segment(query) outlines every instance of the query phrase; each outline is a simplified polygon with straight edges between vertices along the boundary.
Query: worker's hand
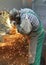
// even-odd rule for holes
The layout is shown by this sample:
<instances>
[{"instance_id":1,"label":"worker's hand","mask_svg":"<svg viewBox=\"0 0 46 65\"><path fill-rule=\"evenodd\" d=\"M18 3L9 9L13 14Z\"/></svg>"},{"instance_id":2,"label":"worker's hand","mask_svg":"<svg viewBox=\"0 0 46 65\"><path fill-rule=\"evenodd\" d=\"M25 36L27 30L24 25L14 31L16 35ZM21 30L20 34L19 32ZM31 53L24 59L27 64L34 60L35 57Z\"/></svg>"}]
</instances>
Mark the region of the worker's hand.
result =
<instances>
[{"instance_id":1,"label":"worker's hand","mask_svg":"<svg viewBox=\"0 0 46 65\"><path fill-rule=\"evenodd\" d=\"M29 20L28 19L24 19L24 21L23 19L20 25L20 27L22 28L21 31L22 29L21 33L22 32L25 34L29 34L32 30L32 26Z\"/></svg>"}]
</instances>

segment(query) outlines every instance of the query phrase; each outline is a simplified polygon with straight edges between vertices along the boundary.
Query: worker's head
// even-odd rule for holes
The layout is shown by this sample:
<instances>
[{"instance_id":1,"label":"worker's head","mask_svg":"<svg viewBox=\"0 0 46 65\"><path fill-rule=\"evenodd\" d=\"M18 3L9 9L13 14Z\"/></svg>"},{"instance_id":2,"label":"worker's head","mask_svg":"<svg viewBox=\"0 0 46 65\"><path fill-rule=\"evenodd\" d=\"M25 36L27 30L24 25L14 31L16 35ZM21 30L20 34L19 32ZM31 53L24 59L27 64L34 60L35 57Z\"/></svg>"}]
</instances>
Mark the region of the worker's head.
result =
<instances>
[{"instance_id":1,"label":"worker's head","mask_svg":"<svg viewBox=\"0 0 46 65\"><path fill-rule=\"evenodd\" d=\"M12 21L16 21L17 24L20 24L20 14L19 10L18 10L14 8L14 9L10 11L10 20ZM15 22L14 23L15 25Z\"/></svg>"}]
</instances>

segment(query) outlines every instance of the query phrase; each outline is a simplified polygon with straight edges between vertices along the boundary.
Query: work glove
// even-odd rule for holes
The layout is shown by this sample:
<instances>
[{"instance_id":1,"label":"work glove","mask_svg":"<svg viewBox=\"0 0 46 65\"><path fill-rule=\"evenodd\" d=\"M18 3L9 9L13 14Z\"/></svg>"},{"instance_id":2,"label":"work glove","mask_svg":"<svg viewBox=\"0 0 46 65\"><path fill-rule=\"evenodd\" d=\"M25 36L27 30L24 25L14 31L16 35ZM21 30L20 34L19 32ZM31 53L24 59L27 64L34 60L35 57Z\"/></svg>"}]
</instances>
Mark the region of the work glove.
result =
<instances>
[{"instance_id":1,"label":"work glove","mask_svg":"<svg viewBox=\"0 0 46 65\"><path fill-rule=\"evenodd\" d=\"M29 20L22 20L21 24L18 26L17 27L18 31L23 34L29 34L31 32L32 28L32 26L30 22L27 21Z\"/></svg>"}]
</instances>

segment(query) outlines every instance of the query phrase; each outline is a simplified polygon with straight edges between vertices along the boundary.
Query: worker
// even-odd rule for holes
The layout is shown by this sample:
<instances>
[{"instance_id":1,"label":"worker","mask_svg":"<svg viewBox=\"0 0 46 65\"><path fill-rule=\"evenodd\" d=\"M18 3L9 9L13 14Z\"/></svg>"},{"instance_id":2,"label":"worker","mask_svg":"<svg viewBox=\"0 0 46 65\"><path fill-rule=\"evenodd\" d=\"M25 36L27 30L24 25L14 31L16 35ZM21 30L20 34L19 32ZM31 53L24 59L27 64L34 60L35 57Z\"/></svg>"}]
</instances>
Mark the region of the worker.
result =
<instances>
[{"instance_id":1,"label":"worker","mask_svg":"<svg viewBox=\"0 0 46 65\"><path fill-rule=\"evenodd\" d=\"M14 20L14 25L16 25L18 30L18 32L20 32L22 34L26 34L30 36L31 38L31 42L29 43L32 43L28 46L30 46L29 49L30 47L29 51L29 55L32 54L32 56L33 57L29 58L29 64L34 65L40 65L40 60L42 48L42 46L44 38L44 29L42 23L39 19L37 15L33 10L26 8L19 10L14 9L10 11L10 15L12 20Z\"/></svg>"}]
</instances>

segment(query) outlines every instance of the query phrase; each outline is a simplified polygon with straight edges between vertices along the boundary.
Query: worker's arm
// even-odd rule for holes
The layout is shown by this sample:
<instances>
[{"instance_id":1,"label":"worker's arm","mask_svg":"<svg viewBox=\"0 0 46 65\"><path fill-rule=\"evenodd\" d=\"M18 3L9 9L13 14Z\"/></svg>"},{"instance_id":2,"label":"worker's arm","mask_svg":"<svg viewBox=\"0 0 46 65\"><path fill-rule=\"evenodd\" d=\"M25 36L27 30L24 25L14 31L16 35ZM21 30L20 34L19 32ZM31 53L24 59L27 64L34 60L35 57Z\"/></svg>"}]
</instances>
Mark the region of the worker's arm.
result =
<instances>
[{"instance_id":1,"label":"worker's arm","mask_svg":"<svg viewBox=\"0 0 46 65\"><path fill-rule=\"evenodd\" d=\"M39 21L36 16L32 15L32 18L30 22L30 19L23 19L20 25L20 27L18 27L19 32L23 33L24 34L28 34L32 31L37 31L37 30L39 27Z\"/></svg>"},{"instance_id":2,"label":"worker's arm","mask_svg":"<svg viewBox=\"0 0 46 65\"><path fill-rule=\"evenodd\" d=\"M25 34L29 34L32 29L32 27L31 23L27 20L22 20L21 24L18 26L16 27L18 27L18 31L21 33Z\"/></svg>"},{"instance_id":3,"label":"worker's arm","mask_svg":"<svg viewBox=\"0 0 46 65\"><path fill-rule=\"evenodd\" d=\"M40 22L39 22L38 18L34 15L32 15L32 22L31 23L32 27L32 31L37 31L37 30L39 27Z\"/></svg>"}]
</instances>

